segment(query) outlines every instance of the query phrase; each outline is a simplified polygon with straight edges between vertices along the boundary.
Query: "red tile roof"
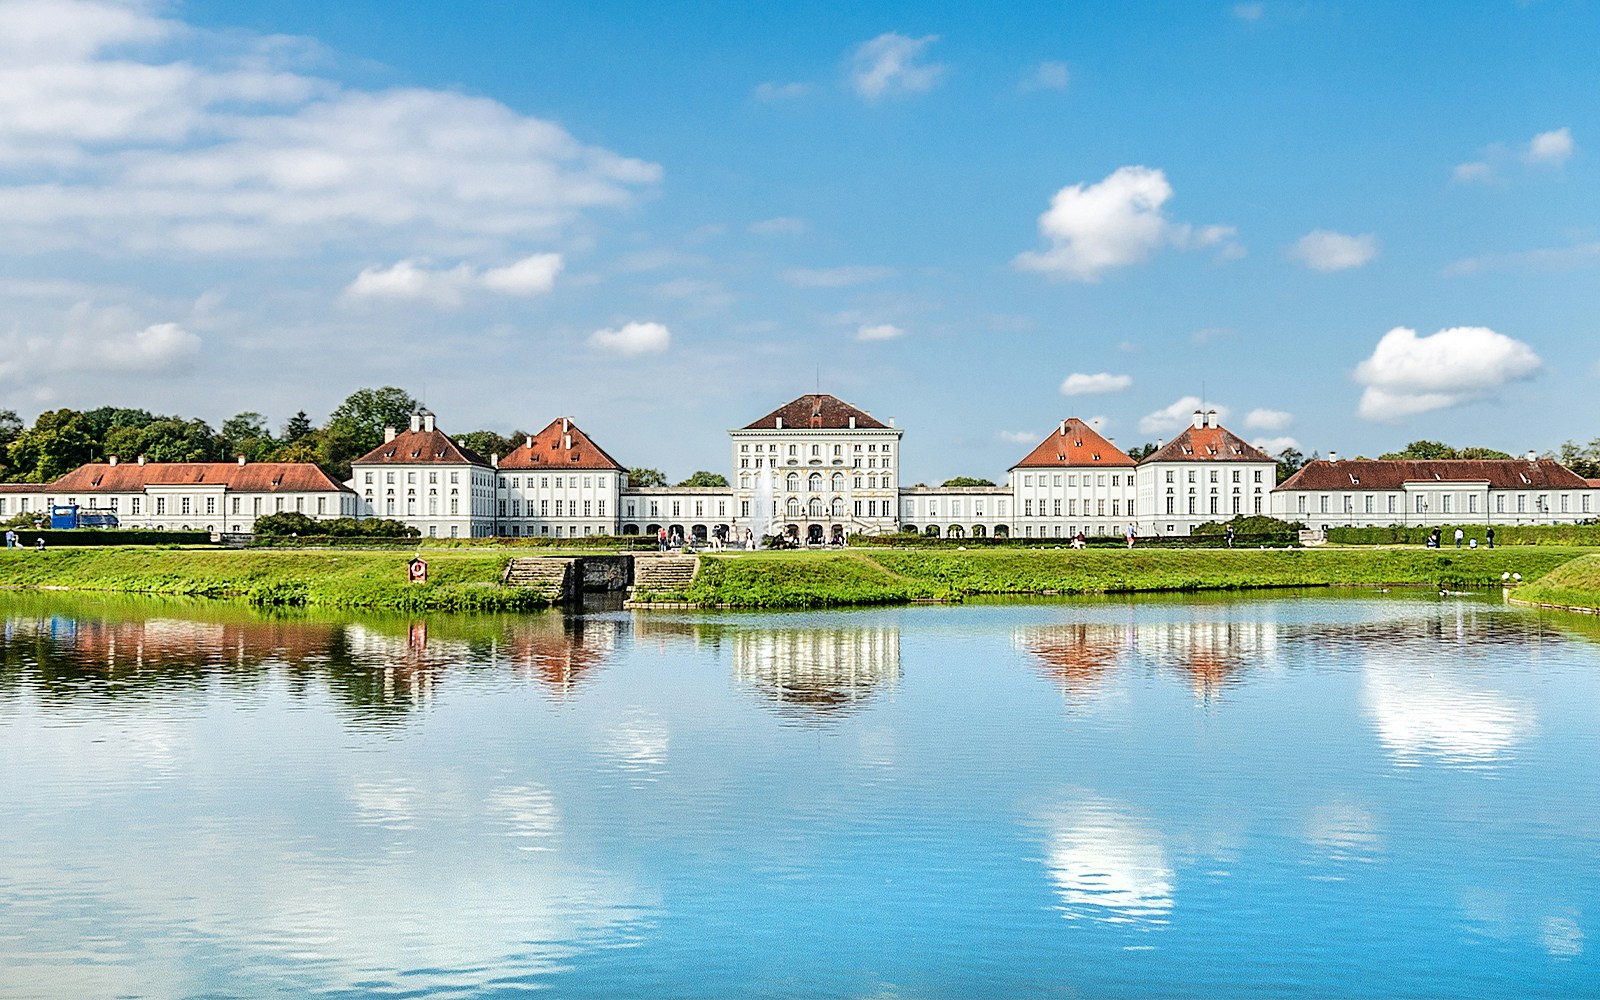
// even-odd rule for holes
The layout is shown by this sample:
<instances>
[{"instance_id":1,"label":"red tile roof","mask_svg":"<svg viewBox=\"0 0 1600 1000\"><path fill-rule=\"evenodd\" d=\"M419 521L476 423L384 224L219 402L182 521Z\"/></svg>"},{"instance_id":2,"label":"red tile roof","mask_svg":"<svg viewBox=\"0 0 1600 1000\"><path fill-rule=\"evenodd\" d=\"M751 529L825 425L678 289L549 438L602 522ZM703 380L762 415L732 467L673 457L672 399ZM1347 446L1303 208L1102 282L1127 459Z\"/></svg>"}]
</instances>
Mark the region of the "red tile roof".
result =
<instances>
[{"instance_id":1,"label":"red tile roof","mask_svg":"<svg viewBox=\"0 0 1600 1000\"><path fill-rule=\"evenodd\" d=\"M1061 422L1057 429L1012 468L1109 467L1133 467L1138 463L1078 418L1074 417Z\"/></svg>"},{"instance_id":2,"label":"red tile roof","mask_svg":"<svg viewBox=\"0 0 1600 1000\"><path fill-rule=\"evenodd\" d=\"M33 493L42 492L47 488L47 484L29 483L0 483L0 493Z\"/></svg>"},{"instance_id":3,"label":"red tile roof","mask_svg":"<svg viewBox=\"0 0 1600 1000\"><path fill-rule=\"evenodd\" d=\"M353 461L351 465L386 464L417 464L426 463L452 465L470 464L488 467L488 462L472 450L453 441L449 436L438 430L407 430L399 431L395 438Z\"/></svg>"},{"instance_id":4,"label":"red tile roof","mask_svg":"<svg viewBox=\"0 0 1600 1000\"><path fill-rule=\"evenodd\" d=\"M148 486L196 486L223 485L230 490L245 492L326 492L347 490L319 467L310 463L146 463L127 462L118 464L94 463L84 465L48 485L34 488L55 493L140 492Z\"/></svg>"},{"instance_id":5,"label":"red tile roof","mask_svg":"<svg viewBox=\"0 0 1600 1000\"><path fill-rule=\"evenodd\" d=\"M1142 460L1141 464L1153 462L1198 461L1223 462L1275 462L1271 456L1249 444L1225 428L1218 426L1198 428L1190 426L1167 444Z\"/></svg>"},{"instance_id":6,"label":"red tile roof","mask_svg":"<svg viewBox=\"0 0 1600 1000\"><path fill-rule=\"evenodd\" d=\"M569 418L559 418L530 439L505 456L500 458L499 470L585 470L626 471L626 469L593 441Z\"/></svg>"},{"instance_id":7,"label":"red tile roof","mask_svg":"<svg viewBox=\"0 0 1600 1000\"><path fill-rule=\"evenodd\" d=\"M1552 459L1466 460L1357 460L1319 460L1308 463L1275 489L1280 490L1401 490L1408 483L1487 483L1494 489L1592 489L1589 482Z\"/></svg>"},{"instance_id":8,"label":"red tile roof","mask_svg":"<svg viewBox=\"0 0 1600 1000\"><path fill-rule=\"evenodd\" d=\"M800 397L747 425L743 429L755 430L776 428L780 417L782 421L782 429L845 429L850 427L850 418L855 418L855 428L887 429L887 425L861 410L829 394L813 394Z\"/></svg>"}]
</instances>

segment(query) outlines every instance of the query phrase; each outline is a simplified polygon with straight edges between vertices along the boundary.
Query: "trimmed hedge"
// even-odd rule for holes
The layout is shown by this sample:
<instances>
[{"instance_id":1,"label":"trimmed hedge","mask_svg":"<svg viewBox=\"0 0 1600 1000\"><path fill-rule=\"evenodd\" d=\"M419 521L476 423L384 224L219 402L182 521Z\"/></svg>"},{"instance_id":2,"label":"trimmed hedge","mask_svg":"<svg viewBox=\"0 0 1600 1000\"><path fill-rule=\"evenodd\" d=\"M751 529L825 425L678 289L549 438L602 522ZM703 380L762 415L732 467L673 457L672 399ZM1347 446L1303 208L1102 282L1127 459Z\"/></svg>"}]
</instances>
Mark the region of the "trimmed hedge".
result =
<instances>
[{"instance_id":1,"label":"trimmed hedge","mask_svg":"<svg viewBox=\"0 0 1600 1000\"><path fill-rule=\"evenodd\" d=\"M1496 545L1600 546L1600 524L1575 524L1571 525L1494 525ZM1434 526L1389 526L1385 527L1332 527L1327 530L1327 540L1334 544L1357 545L1424 545ZM1467 539L1477 539L1482 546L1486 541L1486 524L1461 524ZM1454 533L1458 525L1438 525L1442 547L1454 547Z\"/></svg>"},{"instance_id":2,"label":"trimmed hedge","mask_svg":"<svg viewBox=\"0 0 1600 1000\"><path fill-rule=\"evenodd\" d=\"M210 544L211 534L205 531L160 531L125 529L80 528L76 529L15 529L20 547L36 547L38 538L42 537L47 547L57 546L189 545Z\"/></svg>"},{"instance_id":3,"label":"trimmed hedge","mask_svg":"<svg viewBox=\"0 0 1600 1000\"><path fill-rule=\"evenodd\" d=\"M872 536L852 535L849 540L850 547L907 549L1006 548L1069 548L1071 538L1014 537L1006 538L949 538L907 534L885 534ZM1225 535L1197 535L1164 536L1136 535L1136 547L1181 548L1225 548ZM1293 532L1266 534L1237 534L1234 543L1235 548L1283 548L1299 546L1298 534ZM1125 536L1093 535L1085 538L1087 548L1126 548Z\"/></svg>"}]
</instances>

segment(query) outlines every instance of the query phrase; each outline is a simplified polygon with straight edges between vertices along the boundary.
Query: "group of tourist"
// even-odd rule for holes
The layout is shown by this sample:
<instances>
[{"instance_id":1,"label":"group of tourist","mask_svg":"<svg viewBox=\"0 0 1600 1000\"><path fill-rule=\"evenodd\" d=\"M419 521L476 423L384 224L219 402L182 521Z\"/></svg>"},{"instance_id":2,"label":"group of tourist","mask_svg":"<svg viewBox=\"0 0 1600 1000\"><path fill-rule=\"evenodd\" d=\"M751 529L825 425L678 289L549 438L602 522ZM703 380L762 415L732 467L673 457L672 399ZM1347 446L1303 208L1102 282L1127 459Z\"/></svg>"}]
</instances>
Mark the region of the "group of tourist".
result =
<instances>
[{"instance_id":1,"label":"group of tourist","mask_svg":"<svg viewBox=\"0 0 1600 1000\"><path fill-rule=\"evenodd\" d=\"M1468 539L1462 526L1454 529L1454 541L1456 549L1461 549L1465 541L1467 547L1475 549L1479 546L1476 538ZM1433 528L1426 541L1425 547L1437 549L1442 547L1442 533L1440 528ZM1486 548L1494 548L1495 529L1491 526L1486 529L1485 538Z\"/></svg>"}]
</instances>

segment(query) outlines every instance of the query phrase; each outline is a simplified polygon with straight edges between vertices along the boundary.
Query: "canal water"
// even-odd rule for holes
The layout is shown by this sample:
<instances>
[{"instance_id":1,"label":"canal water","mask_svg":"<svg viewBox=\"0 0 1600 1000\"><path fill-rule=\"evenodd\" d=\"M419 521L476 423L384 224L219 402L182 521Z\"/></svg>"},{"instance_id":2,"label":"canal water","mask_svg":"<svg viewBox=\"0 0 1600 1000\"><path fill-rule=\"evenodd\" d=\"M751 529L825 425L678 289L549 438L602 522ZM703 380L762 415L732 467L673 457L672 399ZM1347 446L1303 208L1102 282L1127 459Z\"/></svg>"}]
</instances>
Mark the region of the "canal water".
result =
<instances>
[{"instance_id":1,"label":"canal water","mask_svg":"<svg viewBox=\"0 0 1600 1000\"><path fill-rule=\"evenodd\" d=\"M90 600L14 593L0 596L0 997L945 997L1594 996L1600 993L1600 625L1469 596L1310 593L1259 599L1042 602L799 614L628 612L412 619L275 616L219 605Z\"/></svg>"}]
</instances>

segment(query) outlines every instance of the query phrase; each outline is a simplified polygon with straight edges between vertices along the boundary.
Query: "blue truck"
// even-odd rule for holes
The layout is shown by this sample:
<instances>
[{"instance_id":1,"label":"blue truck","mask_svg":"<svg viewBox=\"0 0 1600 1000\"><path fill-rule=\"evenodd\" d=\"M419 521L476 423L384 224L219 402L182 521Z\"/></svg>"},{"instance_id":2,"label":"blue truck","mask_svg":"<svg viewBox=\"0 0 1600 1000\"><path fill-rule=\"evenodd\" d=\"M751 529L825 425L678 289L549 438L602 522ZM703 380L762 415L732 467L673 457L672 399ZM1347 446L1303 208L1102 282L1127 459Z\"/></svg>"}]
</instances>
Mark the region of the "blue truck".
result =
<instances>
[{"instance_id":1,"label":"blue truck","mask_svg":"<svg viewBox=\"0 0 1600 1000\"><path fill-rule=\"evenodd\" d=\"M95 508L86 509L74 504L68 505L55 505L51 506L50 529L100 528L117 528L120 522L114 512Z\"/></svg>"}]
</instances>

